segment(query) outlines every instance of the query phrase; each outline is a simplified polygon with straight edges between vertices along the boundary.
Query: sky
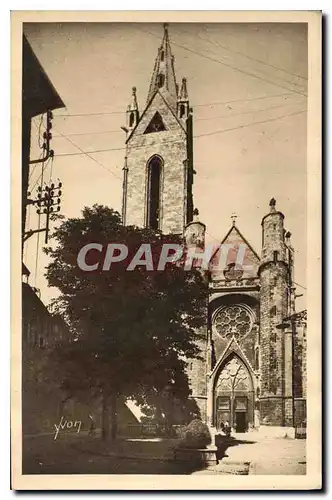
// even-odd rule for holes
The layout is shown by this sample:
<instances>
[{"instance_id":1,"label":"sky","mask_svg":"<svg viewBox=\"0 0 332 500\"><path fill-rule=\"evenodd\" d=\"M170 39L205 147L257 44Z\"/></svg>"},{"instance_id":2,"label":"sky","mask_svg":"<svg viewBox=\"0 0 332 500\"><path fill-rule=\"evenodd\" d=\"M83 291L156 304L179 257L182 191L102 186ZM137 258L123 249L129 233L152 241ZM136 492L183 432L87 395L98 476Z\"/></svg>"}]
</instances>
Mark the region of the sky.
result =
<instances>
[{"instance_id":1,"label":"sky","mask_svg":"<svg viewBox=\"0 0 332 500\"><path fill-rule=\"evenodd\" d=\"M194 120L194 206L199 209L200 219L207 227L206 241L220 242L231 227L231 215L235 212L237 226L256 251L261 253L261 219L269 210L269 201L273 196L277 201L277 209L285 214L285 228L292 233L292 243L295 249L295 281L299 284L297 306L299 310L305 307L306 263L306 223L307 73L307 32L305 24L224 24L191 24L175 23L168 26L178 84L186 76ZM66 106L54 112L52 145L56 158L45 167L44 180L56 182L59 178L63 185L61 212L65 217L78 217L84 207L99 203L121 210L125 136L120 127L126 123L125 111L130 102L132 86L136 86L140 112L144 109L155 58L163 35L162 24L124 23L34 23L24 25L24 31L39 60ZM56 290L48 287L44 275L47 258L42 252L43 238L35 235L25 243L24 260L31 272L30 284L40 289L42 300L47 304L57 294ZM40 154L38 135L41 117L33 119L31 142L31 158L38 158ZM33 197L40 182L41 166L31 167L30 186ZM27 229L36 228L38 223L34 208L29 207ZM88 155L81 152L97 151Z\"/></svg>"}]
</instances>

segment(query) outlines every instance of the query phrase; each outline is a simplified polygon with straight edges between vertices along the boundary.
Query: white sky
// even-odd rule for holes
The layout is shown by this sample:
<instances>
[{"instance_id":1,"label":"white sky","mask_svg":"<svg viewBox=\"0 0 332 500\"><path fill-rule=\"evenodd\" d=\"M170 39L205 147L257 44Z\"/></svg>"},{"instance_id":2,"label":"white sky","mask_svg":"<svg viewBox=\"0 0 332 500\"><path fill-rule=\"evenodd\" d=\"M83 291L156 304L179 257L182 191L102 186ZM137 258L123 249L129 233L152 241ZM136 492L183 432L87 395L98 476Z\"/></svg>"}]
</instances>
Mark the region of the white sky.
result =
<instances>
[{"instance_id":1,"label":"white sky","mask_svg":"<svg viewBox=\"0 0 332 500\"><path fill-rule=\"evenodd\" d=\"M194 109L194 164L196 173L194 187L194 205L200 210L200 218L207 226L207 240L221 240L231 225L230 215L237 212L237 226L260 255L261 247L261 218L267 213L270 197L277 198L277 208L285 214L285 228L291 231L296 260L295 281L306 287L306 112L307 74L307 41L306 26L297 24L219 24L171 24L169 30L178 84L183 76L187 77L190 102ZM124 134L119 127L125 124L125 111L131 96L131 86L136 86L141 111L144 106L154 62L163 31L161 24L54 24L26 24L24 31L42 65L66 105L66 109L55 111L52 146L56 154L52 170L49 164L45 172L45 180L60 178L63 184L62 213L67 217L78 216L83 207L99 203L121 210ZM49 289L43 274L47 258L39 251L37 273L35 277L37 236L33 236L25 245L25 261L32 273L30 283L40 288L45 304L55 295L55 289ZM32 128L32 157L38 157L38 118ZM60 156L69 153L80 153L80 148L85 151L116 149L92 154L96 162L85 155ZM28 228L35 228L37 221L33 207L28 218ZM32 171L30 188L34 185L42 169L38 166ZM296 303L299 309L305 307L304 296ZM59 116L82 114L89 116ZM306 293L299 287L297 293Z\"/></svg>"}]
</instances>

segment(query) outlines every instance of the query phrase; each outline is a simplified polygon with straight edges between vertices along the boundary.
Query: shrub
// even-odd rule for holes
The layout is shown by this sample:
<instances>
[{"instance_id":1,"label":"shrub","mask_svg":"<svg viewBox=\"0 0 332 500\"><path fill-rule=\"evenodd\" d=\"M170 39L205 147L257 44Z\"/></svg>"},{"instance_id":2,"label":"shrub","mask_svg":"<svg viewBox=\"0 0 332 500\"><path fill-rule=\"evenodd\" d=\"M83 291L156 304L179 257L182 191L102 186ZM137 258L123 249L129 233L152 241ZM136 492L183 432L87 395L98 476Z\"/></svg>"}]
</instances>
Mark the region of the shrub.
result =
<instances>
[{"instance_id":1,"label":"shrub","mask_svg":"<svg viewBox=\"0 0 332 500\"><path fill-rule=\"evenodd\" d=\"M204 448L211 443L211 438L209 430L206 424L204 424L200 419L193 419L183 431L182 440L181 438L180 447L185 448L192 448L197 449Z\"/></svg>"}]
</instances>

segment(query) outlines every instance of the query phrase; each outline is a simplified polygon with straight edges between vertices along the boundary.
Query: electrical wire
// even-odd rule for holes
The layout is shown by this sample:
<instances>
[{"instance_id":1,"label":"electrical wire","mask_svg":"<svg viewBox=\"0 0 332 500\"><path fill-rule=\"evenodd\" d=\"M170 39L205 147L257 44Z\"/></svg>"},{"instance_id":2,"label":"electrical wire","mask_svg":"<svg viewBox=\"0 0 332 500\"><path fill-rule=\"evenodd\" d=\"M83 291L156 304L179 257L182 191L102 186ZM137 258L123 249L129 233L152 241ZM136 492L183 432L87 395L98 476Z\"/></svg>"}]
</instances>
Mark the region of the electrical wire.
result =
<instances>
[{"instance_id":1,"label":"electrical wire","mask_svg":"<svg viewBox=\"0 0 332 500\"><path fill-rule=\"evenodd\" d=\"M36 252L35 269L35 287L37 287L37 274L38 268L39 250L40 234L41 218L41 214L39 210L38 217L38 223L37 242ZM47 165L44 166L44 162L42 162L42 167L40 188L43 189L44 177L44 169L45 169Z\"/></svg>"},{"instance_id":2,"label":"electrical wire","mask_svg":"<svg viewBox=\"0 0 332 500\"><path fill-rule=\"evenodd\" d=\"M30 190L31 194L32 193L37 184L43 175L43 168L42 166L42 170L41 174L38 177L33 186ZM50 157L46 162L44 169L44 171L47 167L50 161ZM41 164L44 165L44 163Z\"/></svg>"},{"instance_id":3,"label":"electrical wire","mask_svg":"<svg viewBox=\"0 0 332 500\"><path fill-rule=\"evenodd\" d=\"M76 153L77 154L75 155L85 155L98 164L103 168L114 176L123 180L111 170L91 156L90 153L85 151L65 135L58 130L58 133L70 143L80 151L80 153ZM60 154L61 155L56 155L57 157L60 156L64 156ZM126 148L121 148L121 150L125 149ZM75 153L71 154L72 157Z\"/></svg>"},{"instance_id":4,"label":"electrical wire","mask_svg":"<svg viewBox=\"0 0 332 500\"><path fill-rule=\"evenodd\" d=\"M300 102L291 102L286 104L282 104L275 106L267 107L262 109L254 110L243 111L239 113L226 114L217 116L207 117L195 118L195 122L213 120L219 118L230 118L234 116L238 116L260 112L276 109L284 107L288 107L294 105L302 103ZM95 132L82 132L65 134L66 137L83 136L97 135L101 135L113 133L123 133L123 131L119 129L118 130L112 129L114 130L107 130ZM57 133L59 134L53 135L53 138L57 138L61 137L61 133ZM224 105L227 102L223 102ZM230 103L233 101L229 101Z\"/></svg>"},{"instance_id":5,"label":"electrical wire","mask_svg":"<svg viewBox=\"0 0 332 500\"><path fill-rule=\"evenodd\" d=\"M172 44L181 48L189 52L217 63L245 75L250 76L263 82L268 83L277 87L282 88L293 93L299 94L303 96L307 97L307 94L298 91L271 81L257 75L241 69L235 66L231 65L213 57L203 54L176 42L172 42ZM155 34L141 28L136 28L141 31L154 37L160 38Z\"/></svg>"},{"instance_id":6,"label":"electrical wire","mask_svg":"<svg viewBox=\"0 0 332 500\"><path fill-rule=\"evenodd\" d=\"M41 142L40 138L41 134L41 126L43 125L44 115L42 114L41 113L40 118L38 130L38 140L39 148L41 148L42 150L43 144Z\"/></svg>"},{"instance_id":7,"label":"electrical wire","mask_svg":"<svg viewBox=\"0 0 332 500\"><path fill-rule=\"evenodd\" d=\"M74 146L81 151L81 154L85 154L88 158L92 160L97 164L117 178L122 182L123 180L121 177L114 172L107 168L107 167L87 153L83 151L80 147L71 140L68 138L63 134L61 134L58 130L58 132ZM212 238L216 240L220 240L219 239L212 235L206 231L206 234L210 236ZM179 215L182 215L177 212L175 212ZM135 187L133 187L134 192L135 191ZM139 192L139 190L136 191Z\"/></svg>"},{"instance_id":8,"label":"electrical wire","mask_svg":"<svg viewBox=\"0 0 332 500\"><path fill-rule=\"evenodd\" d=\"M241 102L248 102L256 100L269 99L294 95L293 91L292 92L284 93L272 95L257 96L257 97L239 99L224 101L217 101L209 103L202 103L191 105L192 108L221 105L234 103ZM87 113L65 114L54 114L54 118L61 117L65 118L70 117L98 116L118 114L125 114L125 111L114 111L112 112L103 112Z\"/></svg>"},{"instance_id":9,"label":"electrical wire","mask_svg":"<svg viewBox=\"0 0 332 500\"><path fill-rule=\"evenodd\" d=\"M38 163L36 163L33 167L31 173L30 171L29 180L28 178L29 182L30 182L35 170L38 165ZM39 160L41 159L44 153L43 151L42 151L39 156L38 159Z\"/></svg>"},{"instance_id":10,"label":"electrical wire","mask_svg":"<svg viewBox=\"0 0 332 500\"><path fill-rule=\"evenodd\" d=\"M54 156L52 156L51 159L50 175L49 178L49 184L51 184L52 180L53 170Z\"/></svg>"},{"instance_id":11,"label":"electrical wire","mask_svg":"<svg viewBox=\"0 0 332 500\"><path fill-rule=\"evenodd\" d=\"M238 113L234 113L221 115L210 117L195 118L195 122L200 121L208 121L216 119L225 118L231 118L235 116L240 116L250 114L263 112L280 108L292 106L303 103L303 101L299 101L301 102L293 102L276 106L269 107L260 109L245 111Z\"/></svg>"},{"instance_id":12,"label":"electrical wire","mask_svg":"<svg viewBox=\"0 0 332 500\"><path fill-rule=\"evenodd\" d=\"M254 125L262 124L275 121L289 116L292 116L300 114L307 111L305 110L307 109L303 110L277 117L272 118L265 120L259 121L252 123L246 124L239 126L226 129L218 130L213 132L202 134L198 136L193 136L194 138L210 136L213 135L227 132L239 129L247 128L248 127Z\"/></svg>"},{"instance_id":13,"label":"electrical wire","mask_svg":"<svg viewBox=\"0 0 332 500\"><path fill-rule=\"evenodd\" d=\"M307 288L300 284L294 281L293 282L294 284L300 287L305 290L307 290Z\"/></svg>"},{"instance_id":14,"label":"electrical wire","mask_svg":"<svg viewBox=\"0 0 332 500\"><path fill-rule=\"evenodd\" d=\"M213 132L195 135L192 137L197 138L218 134L219 134L244 128L251 126L262 124L274 121L285 118L291 116L303 113L307 111L306 109L303 110L264 120L252 122L247 124L242 125L230 128L218 130ZM56 157L74 156L78 156L84 154L88 155L98 153L113 151L122 151L127 149L125 147L113 148L100 149L88 151L85 151L78 147L76 144L72 143L74 145L79 149L80 149L81 153L61 153L56 155ZM169 141L164 141L163 144L174 143L179 142L182 140L180 139ZM147 146L137 146L136 149L144 148ZM62 136L66 137L63 133Z\"/></svg>"},{"instance_id":15,"label":"electrical wire","mask_svg":"<svg viewBox=\"0 0 332 500\"><path fill-rule=\"evenodd\" d=\"M289 71L282 68L276 65L271 64L255 58L244 53L231 48L224 44L220 44L217 42L213 42L213 41L203 37L199 34L195 34L195 38L196 37L213 45L217 47L220 47L230 52L241 56L250 60L282 72L294 77L302 79L306 81L308 80L308 78ZM287 83L296 84L296 83L288 80L282 79ZM189 32L184 30L184 32L190 34ZM270 76L272 75L267 75Z\"/></svg>"},{"instance_id":16,"label":"electrical wire","mask_svg":"<svg viewBox=\"0 0 332 500\"><path fill-rule=\"evenodd\" d=\"M26 228L30 229L30 225L31 209L31 204L27 205L27 217ZM26 262L27 258L28 252L28 247L29 239L25 242L24 247L24 259Z\"/></svg>"}]
</instances>

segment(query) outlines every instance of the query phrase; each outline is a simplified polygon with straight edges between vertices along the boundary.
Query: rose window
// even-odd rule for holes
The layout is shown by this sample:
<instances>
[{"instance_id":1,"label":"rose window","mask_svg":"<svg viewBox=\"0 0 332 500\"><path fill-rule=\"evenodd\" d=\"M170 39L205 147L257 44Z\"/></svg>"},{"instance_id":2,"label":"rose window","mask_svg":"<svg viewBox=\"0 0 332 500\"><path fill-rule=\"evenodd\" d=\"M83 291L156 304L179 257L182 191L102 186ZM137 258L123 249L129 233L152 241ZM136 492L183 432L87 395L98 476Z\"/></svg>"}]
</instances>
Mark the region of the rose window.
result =
<instances>
[{"instance_id":1,"label":"rose window","mask_svg":"<svg viewBox=\"0 0 332 500\"><path fill-rule=\"evenodd\" d=\"M242 337L248 334L251 330L253 321L251 312L247 307L240 305L233 305L229 306L226 306L217 311L214 317L213 323L216 330L219 334L223 337L229 338L233 336L238 337Z\"/></svg>"}]
</instances>

